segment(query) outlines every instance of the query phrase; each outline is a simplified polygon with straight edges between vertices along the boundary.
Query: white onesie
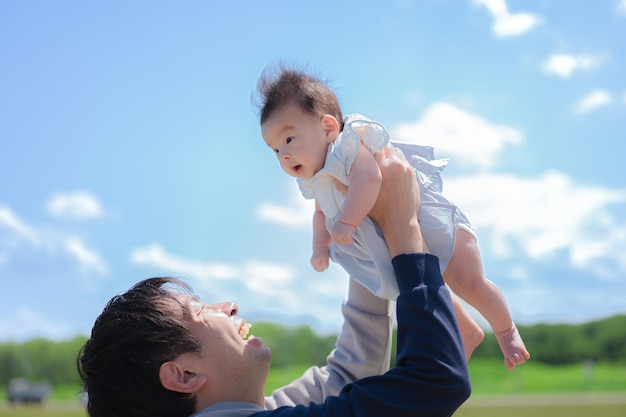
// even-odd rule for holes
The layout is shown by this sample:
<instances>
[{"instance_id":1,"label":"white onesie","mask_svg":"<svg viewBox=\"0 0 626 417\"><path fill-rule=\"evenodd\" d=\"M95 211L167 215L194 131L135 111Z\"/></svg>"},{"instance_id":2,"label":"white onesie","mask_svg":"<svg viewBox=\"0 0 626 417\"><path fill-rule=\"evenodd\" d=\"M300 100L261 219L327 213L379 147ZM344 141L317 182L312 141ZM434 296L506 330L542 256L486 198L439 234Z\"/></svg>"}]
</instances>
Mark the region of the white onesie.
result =
<instances>
[{"instance_id":1,"label":"white onesie","mask_svg":"<svg viewBox=\"0 0 626 417\"><path fill-rule=\"evenodd\" d=\"M430 147L393 141L392 145L401 149L416 172L417 181L420 186L420 209L418 213L418 219L423 237L431 253L438 256L442 274L447 266L453 251L456 228L461 227L473 233L470 222L460 209L442 195L442 180L440 174L448 163L449 159L434 159L434 149ZM304 198L317 200L326 218L326 225L329 230L337 219L347 196L336 189L333 183L335 178L345 185L349 187L349 173L359 147L363 143L373 154L381 150L390 142L388 133L382 124L370 120L358 114L345 117L343 130L329 147L324 167L310 179L297 179ZM367 216L356 229L351 246L332 243L330 249L331 259L342 266L352 277L379 297L395 300L399 294L392 266L390 254L379 227Z\"/></svg>"}]
</instances>

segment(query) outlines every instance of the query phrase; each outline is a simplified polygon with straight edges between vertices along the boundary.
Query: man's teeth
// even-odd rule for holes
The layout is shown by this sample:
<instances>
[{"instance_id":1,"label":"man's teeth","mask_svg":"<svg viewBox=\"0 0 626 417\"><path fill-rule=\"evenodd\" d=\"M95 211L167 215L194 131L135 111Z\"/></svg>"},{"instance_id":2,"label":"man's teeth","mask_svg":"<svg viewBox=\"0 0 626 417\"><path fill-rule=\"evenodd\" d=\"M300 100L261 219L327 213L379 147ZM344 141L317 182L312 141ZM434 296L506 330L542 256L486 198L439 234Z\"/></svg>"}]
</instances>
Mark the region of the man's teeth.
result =
<instances>
[{"instance_id":1,"label":"man's teeth","mask_svg":"<svg viewBox=\"0 0 626 417\"><path fill-rule=\"evenodd\" d=\"M240 337L243 339L247 336L252 325L248 323L245 323L241 328L239 332Z\"/></svg>"}]
</instances>

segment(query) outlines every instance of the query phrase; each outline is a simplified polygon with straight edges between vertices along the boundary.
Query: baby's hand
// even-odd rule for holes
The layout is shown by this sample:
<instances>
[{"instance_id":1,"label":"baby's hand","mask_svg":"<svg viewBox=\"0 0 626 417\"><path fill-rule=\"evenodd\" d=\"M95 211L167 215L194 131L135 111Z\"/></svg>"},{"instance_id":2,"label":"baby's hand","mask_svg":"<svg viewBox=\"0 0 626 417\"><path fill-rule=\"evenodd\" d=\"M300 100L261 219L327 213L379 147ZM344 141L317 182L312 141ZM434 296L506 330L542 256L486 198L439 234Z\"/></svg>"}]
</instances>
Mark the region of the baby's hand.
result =
<instances>
[{"instance_id":1,"label":"baby's hand","mask_svg":"<svg viewBox=\"0 0 626 417\"><path fill-rule=\"evenodd\" d=\"M314 252L311 258L310 262L314 269L318 272L322 272L329 267L329 256L328 247L324 250L318 250Z\"/></svg>"},{"instance_id":2,"label":"baby's hand","mask_svg":"<svg viewBox=\"0 0 626 417\"><path fill-rule=\"evenodd\" d=\"M337 221L332 227L330 233L332 240L336 243L342 245L349 245L353 243L352 237L357 227L344 223Z\"/></svg>"}]
</instances>

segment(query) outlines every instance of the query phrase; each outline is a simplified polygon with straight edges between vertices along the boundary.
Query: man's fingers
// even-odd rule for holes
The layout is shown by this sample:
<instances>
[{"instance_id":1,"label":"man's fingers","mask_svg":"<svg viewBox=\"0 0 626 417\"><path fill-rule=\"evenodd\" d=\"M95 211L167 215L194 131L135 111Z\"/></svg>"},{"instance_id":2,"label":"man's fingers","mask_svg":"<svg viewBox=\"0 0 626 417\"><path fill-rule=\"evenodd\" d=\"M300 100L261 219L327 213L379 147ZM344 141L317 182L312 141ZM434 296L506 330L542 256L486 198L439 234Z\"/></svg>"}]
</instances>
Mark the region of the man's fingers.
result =
<instances>
[{"instance_id":1,"label":"man's fingers","mask_svg":"<svg viewBox=\"0 0 626 417\"><path fill-rule=\"evenodd\" d=\"M414 171L404 154L401 150L390 145L384 148L382 152L376 154L378 163L382 174L382 182L378 198L369 215L380 227L386 239L392 255L401 253L420 252L424 249L417 219L417 212L419 208L419 187L416 180ZM411 229L416 233L410 234Z\"/></svg>"},{"instance_id":2,"label":"man's fingers","mask_svg":"<svg viewBox=\"0 0 626 417\"><path fill-rule=\"evenodd\" d=\"M383 160L387 158L388 158L390 145L385 147L379 152L374 153L374 157L376 161L379 165L380 166Z\"/></svg>"},{"instance_id":3,"label":"man's fingers","mask_svg":"<svg viewBox=\"0 0 626 417\"><path fill-rule=\"evenodd\" d=\"M394 147L392 147L389 154L391 155L389 156L396 158L401 161L407 164L408 164L408 161L406 157L402 151L398 148Z\"/></svg>"}]
</instances>

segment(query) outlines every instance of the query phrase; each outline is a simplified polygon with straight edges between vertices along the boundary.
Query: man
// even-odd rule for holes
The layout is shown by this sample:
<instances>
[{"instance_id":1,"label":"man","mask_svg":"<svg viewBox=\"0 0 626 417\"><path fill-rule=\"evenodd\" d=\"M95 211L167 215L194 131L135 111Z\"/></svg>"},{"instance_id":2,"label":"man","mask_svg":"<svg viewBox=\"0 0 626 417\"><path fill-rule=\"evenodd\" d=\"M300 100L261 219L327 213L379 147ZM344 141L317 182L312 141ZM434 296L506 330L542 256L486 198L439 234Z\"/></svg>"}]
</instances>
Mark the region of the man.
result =
<instances>
[{"instance_id":1,"label":"man","mask_svg":"<svg viewBox=\"0 0 626 417\"><path fill-rule=\"evenodd\" d=\"M363 302L368 296L363 288L351 282L351 293L344 309L345 322L335 350L329 357L327 366L321 369L314 368L298 380L266 399L263 394L272 355L259 338L242 339L247 331L234 303L205 305L187 289L169 279L154 279L141 282L126 293L112 299L97 320L79 359L79 371L89 397L88 410L90 417L113 416L178 416L183 417L262 416L450 416L468 397L470 390L469 377L460 337L449 294L442 280L436 257L426 254L416 216L419 197L413 171L399 151L393 150L376 155L383 177L379 199L370 214L382 230L392 256L400 293L397 302L398 339L397 366L384 374L377 375L387 359L388 323L380 302L369 312ZM371 328L366 324L370 318L374 324ZM176 283L178 290L167 289ZM373 367L367 363L374 356ZM338 387L348 382L340 392Z\"/></svg>"}]
</instances>

